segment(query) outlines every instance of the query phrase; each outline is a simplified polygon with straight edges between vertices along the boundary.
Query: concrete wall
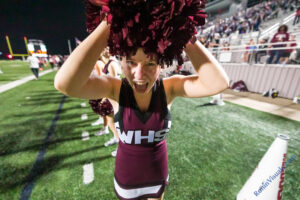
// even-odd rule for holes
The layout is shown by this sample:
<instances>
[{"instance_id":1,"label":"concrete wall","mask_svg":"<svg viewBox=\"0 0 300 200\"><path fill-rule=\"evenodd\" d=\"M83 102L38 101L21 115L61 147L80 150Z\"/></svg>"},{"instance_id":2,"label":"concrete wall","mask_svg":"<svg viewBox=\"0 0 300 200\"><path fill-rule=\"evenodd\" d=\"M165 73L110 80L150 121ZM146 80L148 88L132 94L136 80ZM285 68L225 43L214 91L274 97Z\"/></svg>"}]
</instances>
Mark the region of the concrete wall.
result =
<instances>
[{"instance_id":1,"label":"concrete wall","mask_svg":"<svg viewBox=\"0 0 300 200\"><path fill-rule=\"evenodd\" d=\"M239 63L223 63L222 66L223 66L231 81L233 83L240 80L244 81L249 91L257 93L262 93L272 88L274 88L279 91L279 96L285 98L292 99L296 96L300 95L300 65L287 65L283 67L282 65L272 65L256 64L252 65ZM192 65L191 62L187 62L183 64L186 69L193 69ZM193 70L189 71L194 72Z\"/></svg>"},{"instance_id":2,"label":"concrete wall","mask_svg":"<svg viewBox=\"0 0 300 200\"><path fill-rule=\"evenodd\" d=\"M287 65L283 67L282 65L272 65L256 64L252 65L239 63L223 63L222 66L223 66L231 81L233 83L240 80L244 81L247 87L250 92L261 93L273 88L279 91L279 96L285 98L292 99L296 96L300 95L300 65ZM167 77L171 74L170 73L177 67L173 66L168 68L163 69L160 78ZM192 62L184 62L183 69L192 73L195 73L195 71L191 63Z\"/></svg>"},{"instance_id":3,"label":"concrete wall","mask_svg":"<svg viewBox=\"0 0 300 200\"><path fill-rule=\"evenodd\" d=\"M258 93L262 93L272 88L274 88L279 91L279 96L282 97L291 99L296 96L300 95L300 66L294 65L282 67L282 65L259 65L237 64L222 64L229 77L232 82L237 82L235 81L243 80L246 84L249 91Z\"/></svg>"}]
</instances>

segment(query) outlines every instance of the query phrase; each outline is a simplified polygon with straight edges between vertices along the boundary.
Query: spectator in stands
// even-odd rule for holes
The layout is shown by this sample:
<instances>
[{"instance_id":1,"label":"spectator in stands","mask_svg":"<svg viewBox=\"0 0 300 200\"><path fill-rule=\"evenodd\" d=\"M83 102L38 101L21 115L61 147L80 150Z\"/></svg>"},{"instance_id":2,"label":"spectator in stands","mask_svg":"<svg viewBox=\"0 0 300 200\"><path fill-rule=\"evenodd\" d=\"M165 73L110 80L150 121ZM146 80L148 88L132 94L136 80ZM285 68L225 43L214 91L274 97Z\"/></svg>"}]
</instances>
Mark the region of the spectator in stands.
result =
<instances>
[{"instance_id":1,"label":"spectator in stands","mask_svg":"<svg viewBox=\"0 0 300 200\"><path fill-rule=\"evenodd\" d=\"M296 3L297 5L298 0L291 0L289 3L290 11L292 11L296 10L297 6Z\"/></svg>"},{"instance_id":2,"label":"spectator in stands","mask_svg":"<svg viewBox=\"0 0 300 200\"><path fill-rule=\"evenodd\" d=\"M201 35L199 40L201 43L202 44L207 48L209 47L209 43L205 35Z\"/></svg>"},{"instance_id":3,"label":"spectator in stands","mask_svg":"<svg viewBox=\"0 0 300 200\"><path fill-rule=\"evenodd\" d=\"M240 23L238 27L239 34L245 34L250 27L248 21L244 20L243 18L240 22Z\"/></svg>"},{"instance_id":4,"label":"spectator in stands","mask_svg":"<svg viewBox=\"0 0 300 200\"><path fill-rule=\"evenodd\" d=\"M282 57L281 59L283 60L281 60L283 64L287 64L289 60L289 58L291 54L295 49L295 48L297 45L295 37L296 39L296 35L291 35L291 37L289 41L289 42L293 42L294 43L290 43L286 46L291 47L291 49L288 49L284 50L284 52Z\"/></svg>"},{"instance_id":5,"label":"spectator in stands","mask_svg":"<svg viewBox=\"0 0 300 200\"><path fill-rule=\"evenodd\" d=\"M290 1L286 0L282 0L281 3L281 7L283 8L284 12L284 14L287 13L288 7L288 2Z\"/></svg>"},{"instance_id":6,"label":"spectator in stands","mask_svg":"<svg viewBox=\"0 0 300 200\"><path fill-rule=\"evenodd\" d=\"M225 51L229 51L230 50L230 46L229 41L227 41L225 40L222 44L222 49L220 50Z\"/></svg>"},{"instance_id":7,"label":"spectator in stands","mask_svg":"<svg viewBox=\"0 0 300 200\"><path fill-rule=\"evenodd\" d=\"M214 36L214 38L212 42L210 42L210 48L213 48L212 52L215 57L217 58L218 54L217 56L218 49L220 45L220 35L219 33L215 33Z\"/></svg>"},{"instance_id":8,"label":"spectator in stands","mask_svg":"<svg viewBox=\"0 0 300 200\"><path fill-rule=\"evenodd\" d=\"M251 62L253 55L254 57L255 51L257 48L253 39L250 39L250 40L247 47L246 46L247 51L245 51L243 58L244 62L248 63Z\"/></svg>"},{"instance_id":9,"label":"spectator in stands","mask_svg":"<svg viewBox=\"0 0 300 200\"><path fill-rule=\"evenodd\" d=\"M258 13L257 12L254 21L255 19L254 30L255 31L259 31L259 29L260 25L263 20L263 13L261 12Z\"/></svg>"},{"instance_id":10,"label":"spectator in stands","mask_svg":"<svg viewBox=\"0 0 300 200\"><path fill-rule=\"evenodd\" d=\"M279 7L276 7L275 10L273 10L269 18L269 19L273 19L278 18L279 11Z\"/></svg>"},{"instance_id":11,"label":"spectator in stands","mask_svg":"<svg viewBox=\"0 0 300 200\"><path fill-rule=\"evenodd\" d=\"M174 69L175 70L171 72L171 76L174 75L180 74L180 72L182 68L182 67L183 66L179 65Z\"/></svg>"},{"instance_id":12,"label":"spectator in stands","mask_svg":"<svg viewBox=\"0 0 300 200\"><path fill-rule=\"evenodd\" d=\"M267 43L269 38L267 37L265 37L260 40L259 41L259 45L258 49L259 49L255 54L255 63L258 64L256 63L261 63L261 57L265 56L267 55L267 51L266 50L262 50L268 48L268 46L267 45L263 45Z\"/></svg>"},{"instance_id":13,"label":"spectator in stands","mask_svg":"<svg viewBox=\"0 0 300 200\"><path fill-rule=\"evenodd\" d=\"M231 17L212 20L205 25L201 31L207 36L207 41L213 43L215 33L219 33L220 37L224 37L224 35L228 36L232 33L238 31L241 35L251 31L259 31L262 22L273 19L273 18L277 17L280 8L284 9L288 6L296 5L296 2L300 1L300 0L291 0L287 1L287 0L283 1L279 5L277 0L267 0L269 1L264 1L246 10L239 10L232 15L234 16ZM207 27L211 29L204 31Z\"/></svg>"},{"instance_id":14,"label":"spectator in stands","mask_svg":"<svg viewBox=\"0 0 300 200\"><path fill-rule=\"evenodd\" d=\"M296 11L293 23L293 25L295 25L299 23L300 15L300 7L298 7Z\"/></svg>"},{"instance_id":15,"label":"spectator in stands","mask_svg":"<svg viewBox=\"0 0 300 200\"><path fill-rule=\"evenodd\" d=\"M288 28L286 25L281 25L278 30L278 31L273 37L271 41L271 43L280 43L289 41L289 37ZM275 56L275 64L279 64L280 58L283 56L284 50L280 49L270 50L270 56L267 60L268 65L269 64L273 63L273 59ZM278 45L272 45L268 47L270 48L277 48L286 47L286 44L276 44Z\"/></svg>"},{"instance_id":16,"label":"spectator in stands","mask_svg":"<svg viewBox=\"0 0 300 200\"><path fill-rule=\"evenodd\" d=\"M288 64L300 64L300 49L298 48L296 48L295 51L292 52L289 58Z\"/></svg>"}]
</instances>

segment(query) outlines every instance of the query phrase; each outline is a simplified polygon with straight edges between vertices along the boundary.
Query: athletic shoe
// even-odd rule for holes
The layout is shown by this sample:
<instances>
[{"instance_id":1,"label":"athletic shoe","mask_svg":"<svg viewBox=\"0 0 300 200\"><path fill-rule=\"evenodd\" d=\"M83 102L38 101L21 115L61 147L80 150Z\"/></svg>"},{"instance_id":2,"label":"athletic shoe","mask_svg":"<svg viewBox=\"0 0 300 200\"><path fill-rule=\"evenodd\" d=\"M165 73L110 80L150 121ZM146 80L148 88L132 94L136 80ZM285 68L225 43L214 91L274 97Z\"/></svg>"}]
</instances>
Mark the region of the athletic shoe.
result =
<instances>
[{"instance_id":1,"label":"athletic shoe","mask_svg":"<svg viewBox=\"0 0 300 200\"><path fill-rule=\"evenodd\" d=\"M113 137L114 138L112 138L103 145L106 147L119 143L118 142L118 140L117 139Z\"/></svg>"},{"instance_id":2,"label":"athletic shoe","mask_svg":"<svg viewBox=\"0 0 300 200\"><path fill-rule=\"evenodd\" d=\"M116 157L117 153L117 149L110 154L114 157Z\"/></svg>"},{"instance_id":3,"label":"athletic shoe","mask_svg":"<svg viewBox=\"0 0 300 200\"><path fill-rule=\"evenodd\" d=\"M95 136L99 136L107 134L109 134L109 132L108 128L106 128L102 127L104 128L100 129L101 130L97 132L96 131Z\"/></svg>"},{"instance_id":4,"label":"athletic shoe","mask_svg":"<svg viewBox=\"0 0 300 200\"><path fill-rule=\"evenodd\" d=\"M102 124L103 124L103 118L100 118L91 124L92 126L96 126Z\"/></svg>"}]
</instances>

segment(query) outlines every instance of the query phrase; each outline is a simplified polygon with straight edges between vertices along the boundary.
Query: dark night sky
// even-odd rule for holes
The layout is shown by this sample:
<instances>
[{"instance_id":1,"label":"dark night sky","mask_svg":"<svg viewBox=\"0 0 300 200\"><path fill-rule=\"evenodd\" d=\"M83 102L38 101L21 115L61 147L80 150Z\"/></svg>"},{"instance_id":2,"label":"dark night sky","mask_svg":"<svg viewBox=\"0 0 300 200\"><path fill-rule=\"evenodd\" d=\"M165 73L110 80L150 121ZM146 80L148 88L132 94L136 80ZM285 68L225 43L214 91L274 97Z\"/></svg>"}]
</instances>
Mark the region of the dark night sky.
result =
<instances>
[{"instance_id":1,"label":"dark night sky","mask_svg":"<svg viewBox=\"0 0 300 200\"><path fill-rule=\"evenodd\" d=\"M48 54L69 54L67 40L71 39L73 49L75 47L74 36L82 40L87 36L85 25L85 17L83 0L0 0L0 52L8 53L7 43L6 45L5 35L8 35L10 39L14 53L25 53L25 45L23 39L24 35L29 39L38 39L43 40L47 47Z\"/></svg>"}]
</instances>

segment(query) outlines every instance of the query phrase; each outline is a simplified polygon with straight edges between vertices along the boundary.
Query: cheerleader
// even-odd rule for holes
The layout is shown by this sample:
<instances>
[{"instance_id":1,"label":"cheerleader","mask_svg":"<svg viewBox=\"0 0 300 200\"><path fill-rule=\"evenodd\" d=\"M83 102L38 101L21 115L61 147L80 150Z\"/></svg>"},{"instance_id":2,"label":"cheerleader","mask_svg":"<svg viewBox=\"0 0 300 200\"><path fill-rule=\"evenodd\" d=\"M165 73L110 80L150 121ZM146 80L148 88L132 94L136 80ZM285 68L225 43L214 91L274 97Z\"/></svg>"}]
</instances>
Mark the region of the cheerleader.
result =
<instances>
[{"instance_id":1,"label":"cheerleader","mask_svg":"<svg viewBox=\"0 0 300 200\"><path fill-rule=\"evenodd\" d=\"M169 179L166 137L171 127L170 107L176 97L196 98L210 96L220 93L228 87L228 77L218 62L202 44L194 39L196 27L204 24L206 15L202 10L204 6L204 1L196 0L164 0L152 1L134 0L130 1L116 0L93 0L86 1L87 25L90 34L73 52L55 77L55 87L64 94L80 98L95 99L107 97L119 102L119 110L115 117L115 124L120 139L115 162L114 189L118 198L124 200L163 200L165 188ZM101 76L95 79L89 76L99 55L108 44L111 55L117 55L121 57L121 65L125 76L122 80L109 76ZM193 64L196 74L187 76L177 75L159 80L158 78L162 67L172 65L173 60L177 60L180 66L183 62L181 55L183 49Z\"/></svg>"},{"instance_id":2,"label":"cheerleader","mask_svg":"<svg viewBox=\"0 0 300 200\"><path fill-rule=\"evenodd\" d=\"M93 100L89 100L89 103L92 109L95 113L99 115L99 119L103 117L103 127L94 135L98 136L106 134L109 134L108 126L110 128L114 135L111 139L103 145L107 147L118 143L119 139L114 123L114 111L118 111L118 105L115 101L111 100L109 100L106 98L100 98L102 99ZM98 77L105 74L106 75L110 75L114 77L120 78L121 72L121 68L120 70L119 64L114 58L109 55L109 51L107 47L102 53L93 70L91 76ZM112 152L112 156L116 156L116 150Z\"/></svg>"}]
</instances>

